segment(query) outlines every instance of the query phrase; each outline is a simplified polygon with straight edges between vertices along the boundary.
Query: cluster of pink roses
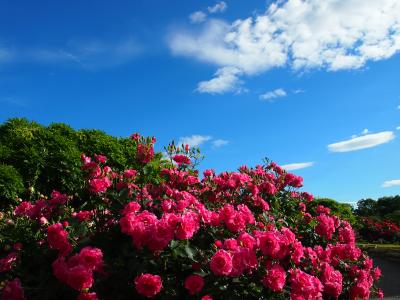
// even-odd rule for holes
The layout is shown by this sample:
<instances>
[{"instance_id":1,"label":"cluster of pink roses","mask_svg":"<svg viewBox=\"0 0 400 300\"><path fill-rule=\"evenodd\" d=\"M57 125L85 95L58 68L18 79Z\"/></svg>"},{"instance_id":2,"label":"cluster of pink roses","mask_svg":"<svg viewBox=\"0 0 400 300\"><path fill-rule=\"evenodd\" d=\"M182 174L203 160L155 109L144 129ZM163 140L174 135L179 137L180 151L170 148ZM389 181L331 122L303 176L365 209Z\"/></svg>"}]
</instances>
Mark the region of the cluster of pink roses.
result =
<instances>
[{"instance_id":1,"label":"cluster of pink roses","mask_svg":"<svg viewBox=\"0 0 400 300\"><path fill-rule=\"evenodd\" d=\"M101 250L97 248L85 247L78 253L66 259L66 256L59 256L52 264L54 276L60 281L68 285L76 291L82 292L78 297L78 299L85 299L87 292L92 286L94 282L93 276L93 272L102 272L103 262L103 255ZM95 293L90 293L90 297L94 299Z\"/></svg>"},{"instance_id":2,"label":"cluster of pink roses","mask_svg":"<svg viewBox=\"0 0 400 300\"><path fill-rule=\"evenodd\" d=\"M358 231L363 239L370 242L379 241L377 240L388 242L400 242L400 228L397 224L392 221L388 220L375 220L371 218L367 217L362 217L360 223L362 228Z\"/></svg>"},{"instance_id":3,"label":"cluster of pink roses","mask_svg":"<svg viewBox=\"0 0 400 300\"><path fill-rule=\"evenodd\" d=\"M379 269L373 267L372 260L356 246L354 231L349 223L331 214L328 208L319 205L315 210L308 208L313 195L296 191L302 184L302 178L286 172L274 163L253 168L241 167L238 172L225 172L218 175L212 170L205 170L201 179L197 171L190 169L189 147L170 157L176 164L167 164L158 172L163 181L145 182L146 175L142 168L154 158L153 139L145 140L136 134L131 137L135 141L137 162L140 167L117 171L106 165L107 157L98 154L93 160L82 154L82 169L86 172L88 186L93 198L97 197L99 205L73 208L65 195L55 192L50 200L24 201L14 211L14 218L27 218L39 224L39 232L47 237L48 250L59 255L52 263L53 275L58 281L74 290L78 300L93 300L110 297L99 283L111 280L115 268L123 268L126 261L138 267L127 269L127 290L132 287L133 293L147 298L158 297L191 297L206 300L244 297L255 293L252 287L260 293L269 293L296 300L346 297L352 300L370 298L371 292L380 297L384 295L375 285L381 274ZM8 280L2 292L4 300L20 300L25 298L20 279ZM13 252L0 260L0 272L11 272L17 260ZM245 293L233 287L244 280L253 284L241 287ZM108 244L96 244L101 237L107 237ZM114 253L114 257L106 253Z\"/></svg>"}]
</instances>

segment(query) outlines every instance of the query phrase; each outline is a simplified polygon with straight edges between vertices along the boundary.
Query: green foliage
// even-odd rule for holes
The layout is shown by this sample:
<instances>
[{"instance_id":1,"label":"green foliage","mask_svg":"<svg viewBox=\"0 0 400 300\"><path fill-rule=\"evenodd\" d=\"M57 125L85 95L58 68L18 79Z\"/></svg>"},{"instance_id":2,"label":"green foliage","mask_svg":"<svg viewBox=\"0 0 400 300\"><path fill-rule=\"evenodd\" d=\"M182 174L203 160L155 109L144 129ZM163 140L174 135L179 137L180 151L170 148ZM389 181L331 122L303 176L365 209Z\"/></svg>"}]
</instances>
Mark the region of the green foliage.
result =
<instances>
[{"instance_id":1,"label":"green foliage","mask_svg":"<svg viewBox=\"0 0 400 300\"><path fill-rule=\"evenodd\" d=\"M0 200L3 207L12 203L16 197L27 198L31 199L39 194L49 195L54 189L72 196L76 199L87 199L88 195L84 188L84 182L81 167L80 155L84 153L89 156L97 154L105 155L108 159L108 163L113 169L118 170L138 167L135 157L136 153L134 144L130 138L119 138L111 136L99 130L75 130L69 126L61 123L51 124L47 127L23 118L14 118L0 125L0 162L2 166L0 172ZM154 160L146 168L145 173L156 182L159 178L159 167L162 157L161 153L157 153ZM35 193L23 193L29 190Z\"/></svg>"},{"instance_id":2,"label":"green foliage","mask_svg":"<svg viewBox=\"0 0 400 300\"><path fill-rule=\"evenodd\" d=\"M369 199L363 199L358 201L357 204L357 208L355 211L356 214L360 216L371 216L376 214L376 201L372 199L368 198Z\"/></svg>"},{"instance_id":3,"label":"green foliage","mask_svg":"<svg viewBox=\"0 0 400 300\"><path fill-rule=\"evenodd\" d=\"M24 191L24 187L22 179L18 171L12 166L0 164L0 197L8 199L15 199ZM4 207L6 203L0 202L0 207Z\"/></svg>"},{"instance_id":4,"label":"green foliage","mask_svg":"<svg viewBox=\"0 0 400 300\"><path fill-rule=\"evenodd\" d=\"M400 225L400 195L395 196L378 198L377 200L369 199L363 199L357 202L357 206L358 206L355 212L358 216L364 216L373 217L379 220L385 220L387 219L395 222Z\"/></svg>"}]
</instances>

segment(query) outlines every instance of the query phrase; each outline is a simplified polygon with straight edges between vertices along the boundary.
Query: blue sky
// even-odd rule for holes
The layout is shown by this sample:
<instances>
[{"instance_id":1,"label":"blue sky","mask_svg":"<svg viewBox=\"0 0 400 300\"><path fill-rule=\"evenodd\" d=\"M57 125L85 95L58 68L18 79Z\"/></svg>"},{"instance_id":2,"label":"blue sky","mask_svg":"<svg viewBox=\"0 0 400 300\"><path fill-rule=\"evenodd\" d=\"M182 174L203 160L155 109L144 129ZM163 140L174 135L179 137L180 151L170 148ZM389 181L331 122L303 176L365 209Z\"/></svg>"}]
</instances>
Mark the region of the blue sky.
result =
<instances>
[{"instance_id":1,"label":"blue sky","mask_svg":"<svg viewBox=\"0 0 400 300\"><path fill-rule=\"evenodd\" d=\"M71 1L63 3L54 1L0 1L0 122L12 117L26 117L41 123L64 122L75 128L96 128L117 136L127 136L133 132L156 136L159 150L171 140L183 140L200 146L205 156L201 169L214 168L218 171L233 170L244 164L255 166L266 156L305 178L304 191L346 202L400 193L400 157L399 153L400 115L400 3L396 0L346 0L224 1L163 1L159 0L115 1Z\"/></svg>"}]
</instances>

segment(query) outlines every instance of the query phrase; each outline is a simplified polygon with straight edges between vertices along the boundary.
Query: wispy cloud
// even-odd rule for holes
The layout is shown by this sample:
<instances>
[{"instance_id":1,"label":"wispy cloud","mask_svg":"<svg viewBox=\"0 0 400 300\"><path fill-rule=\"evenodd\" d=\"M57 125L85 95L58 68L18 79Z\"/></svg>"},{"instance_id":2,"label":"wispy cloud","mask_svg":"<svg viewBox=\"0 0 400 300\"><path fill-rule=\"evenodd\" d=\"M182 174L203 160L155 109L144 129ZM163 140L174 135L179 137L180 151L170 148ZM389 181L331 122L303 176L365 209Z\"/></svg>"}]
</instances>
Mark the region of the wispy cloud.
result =
<instances>
[{"instance_id":1,"label":"wispy cloud","mask_svg":"<svg viewBox=\"0 0 400 300\"><path fill-rule=\"evenodd\" d=\"M229 142L228 140L219 139L215 139L217 140L213 140L212 143L214 148L218 148L226 145L230 143Z\"/></svg>"},{"instance_id":2,"label":"wispy cloud","mask_svg":"<svg viewBox=\"0 0 400 300\"><path fill-rule=\"evenodd\" d=\"M286 170L289 171L301 169L310 167L314 165L314 162L304 162L300 163L294 163L283 165L281 167Z\"/></svg>"},{"instance_id":3,"label":"wispy cloud","mask_svg":"<svg viewBox=\"0 0 400 300\"><path fill-rule=\"evenodd\" d=\"M267 92L259 96L260 99L263 100L271 100L282 97L285 97L287 94L285 90L281 88L271 91Z\"/></svg>"},{"instance_id":4,"label":"wispy cloud","mask_svg":"<svg viewBox=\"0 0 400 300\"><path fill-rule=\"evenodd\" d=\"M369 130L367 128L363 130L362 133L364 135L368 134L369 132Z\"/></svg>"},{"instance_id":5,"label":"wispy cloud","mask_svg":"<svg viewBox=\"0 0 400 300\"><path fill-rule=\"evenodd\" d=\"M395 138L394 132L390 131L386 131L382 132L363 135L363 136L351 138L351 139L334 143L327 146L330 151L335 152L346 152L355 151L363 149L375 147L379 145L387 143Z\"/></svg>"},{"instance_id":6,"label":"wispy cloud","mask_svg":"<svg viewBox=\"0 0 400 300\"><path fill-rule=\"evenodd\" d=\"M396 130L400 130L400 126L398 126L397 125Z\"/></svg>"},{"instance_id":7,"label":"wispy cloud","mask_svg":"<svg viewBox=\"0 0 400 300\"><path fill-rule=\"evenodd\" d=\"M306 91L302 89L297 89L292 91L294 94L298 94L303 93Z\"/></svg>"},{"instance_id":8,"label":"wispy cloud","mask_svg":"<svg viewBox=\"0 0 400 300\"><path fill-rule=\"evenodd\" d=\"M385 181L382 185L383 188L387 188L395 186L400 186L400 179L395 179L397 180L393 180Z\"/></svg>"},{"instance_id":9,"label":"wispy cloud","mask_svg":"<svg viewBox=\"0 0 400 300\"><path fill-rule=\"evenodd\" d=\"M211 14L224 12L227 8L227 6L226 2L222 1L221 1L214 5L215 6L208 7L208 12Z\"/></svg>"},{"instance_id":10,"label":"wispy cloud","mask_svg":"<svg viewBox=\"0 0 400 300\"><path fill-rule=\"evenodd\" d=\"M196 24L201 23L205 21L207 17L207 14L201 11L196 11L189 15L190 22L194 24Z\"/></svg>"},{"instance_id":11,"label":"wispy cloud","mask_svg":"<svg viewBox=\"0 0 400 300\"><path fill-rule=\"evenodd\" d=\"M270 4L264 13L229 22L211 18L206 22L201 30L176 30L170 35L169 46L174 54L194 58L201 61L213 64L218 68L233 67L240 70L241 76L258 75L271 69L286 66L296 70L301 70L314 68L332 71L361 68L369 61L377 61L391 57L400 50L400 0L378 0L372 1L350 0L340 2L333 0L322 1L310 0L282 0ZM229 92L233 89L225 89L224 93Z\"/></svg>"},{"instance_id":12,"label":"wispy cloud","mask_svg":"<svg viewBox=\"0 0 400 300\"><path fill-rule=\"evenodd\" d=\"M12 61L14 58L13 52L10 49L3 47L0 46L0 64L3 63L7 63L12 62Z\"/></svg>"},{"instance_id":13,"label":"wispy cloud","mask_svg":"<svg viewBox=\"0 0 400 300\"><path fill-rule=\"evenodd\" d=\"M142 51L142 47L133 37L118 41L102 41L98 40L82 41L69 41L62 47L42 47L38 46L34 48L13 48L12 51L0 48L0 62L9 61L16 63L28 63L46 64L69 65L81 67L87 69L95 69L113 67L130 62L138 56Z\"/></svg>"},{"instance_id":14,"label":"wispy cloud","mask_svg":"<svg viewBox=\"0 0 400 300\"><path fill-rule=\"evenodd\" d=\"M197 147L204 143L205 142L211 140L212 138L211 136L197 135L193 135L191 136L181 137L178 142L178 144L187 144L191 147Z\"/></svg>"},{"instance_id":15,"label":"wispy cloud","mask_svg":"<svg viewBox=\"0 0 400 300\"><path fill-rule=\"evenodd\" d=\"M0 97L0 103L8 104L14 106L23 107L21 108L28 107L28 102L27 100L20 97L8 96L4 97Z\"/></svg>"},{"instance_id":16,"label":"wispy cloud","mask_svg":"<svg viewBox=\"0 0 400 300\"><path fill-rule=\"evenodd\" d=\"M205 22L208 16L208 14L213 14L220 13L224 12L227 8L228 7L226 3L224 1L220 1L213 6L208 7L206 12L202 11L203 10L196 11L192 13L189 15L189 19L192 24L197 24Z\"/></svg>"}]
</instances>

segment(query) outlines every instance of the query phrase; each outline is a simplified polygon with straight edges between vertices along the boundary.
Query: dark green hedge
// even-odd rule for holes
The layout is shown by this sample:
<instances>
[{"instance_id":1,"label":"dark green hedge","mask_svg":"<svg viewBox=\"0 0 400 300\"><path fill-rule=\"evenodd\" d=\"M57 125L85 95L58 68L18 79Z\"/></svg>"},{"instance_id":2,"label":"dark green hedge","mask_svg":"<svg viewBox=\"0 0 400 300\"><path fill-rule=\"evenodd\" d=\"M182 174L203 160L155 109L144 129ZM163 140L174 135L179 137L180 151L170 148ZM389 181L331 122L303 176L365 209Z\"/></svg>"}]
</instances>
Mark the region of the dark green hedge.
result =
<instances>
[{"instance_id":1,"label":"dark green hedge","mask_svg":"<svg viewBox=\"0 0 400 300\"><path fill-rule=\"evenodd\" d=\"M81 152L91 157L95 154L102 154L108 157L108 164L115 169L124 169L135 166L135 149L130 138L120 138L111 136L99 130L75 130L69 126L61 123L56 123L46 126L21 118L13 118L0 125L0 207L4 207L14 202L16 197L27 198L40 194L49 195L53 189L80 198L84 197L83 187L84 181L80 167L81 163L80 158ZM161 160L161 154L157 153L156 159Z\"/></svg>"}]
</instances>

